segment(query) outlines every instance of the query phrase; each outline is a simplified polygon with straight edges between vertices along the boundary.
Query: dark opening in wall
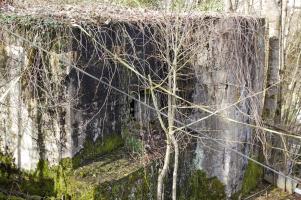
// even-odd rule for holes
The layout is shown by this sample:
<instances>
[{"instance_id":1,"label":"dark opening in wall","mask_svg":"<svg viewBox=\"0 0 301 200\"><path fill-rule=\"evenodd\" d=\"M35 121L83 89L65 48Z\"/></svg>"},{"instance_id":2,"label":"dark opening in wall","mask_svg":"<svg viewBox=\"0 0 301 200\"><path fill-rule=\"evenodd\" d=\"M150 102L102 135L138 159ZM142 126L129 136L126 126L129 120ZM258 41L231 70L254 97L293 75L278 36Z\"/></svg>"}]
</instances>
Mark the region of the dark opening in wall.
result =
<instances>
[{"instance_id":1,"label":"dark opening in wall","mask_svg":"<svg viewBox=\"0 0 301 200\"><path fill-rule=\"evenodd\" d=\"M135 107L136 101L132 99L130 103L130 116L133 120L135 117Z\"/></svg>"},{"instance_id":2,"label":"dark opening in wall","mask_svg":"<svg viewBox=\"0 0 301 200\"><path fill-rule=\"evenodd\" d=\"M145 109L145 106L142 102L149 104L148 97L145 96L145 91L143 90L137 91L134 95L136 99L137 100L132 99L130 103L130 114L132 119L136 121L137 121L141 120L141 116L138 114L141 112Z\"/></svg>"},{"instance_id":3,"label":"dark opening in wall","mask_svg":"<svg viewBox=\"0 0 301 200\"><path fill-rule=\"evenodd\" d=\"M79 128L79 124L80 123L76 122L73 124L72 135L73 145L76 147L78 147L79 141L78 142Z\"/></svg>"}]
</instances>

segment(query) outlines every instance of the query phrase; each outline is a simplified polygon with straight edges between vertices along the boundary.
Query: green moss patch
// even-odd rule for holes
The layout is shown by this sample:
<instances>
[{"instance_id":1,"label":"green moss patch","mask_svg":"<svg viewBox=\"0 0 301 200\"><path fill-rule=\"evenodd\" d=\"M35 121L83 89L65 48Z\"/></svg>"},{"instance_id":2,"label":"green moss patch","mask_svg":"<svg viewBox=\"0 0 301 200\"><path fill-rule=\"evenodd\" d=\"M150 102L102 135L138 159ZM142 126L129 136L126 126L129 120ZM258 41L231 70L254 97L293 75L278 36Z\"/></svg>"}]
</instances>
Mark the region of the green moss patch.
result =
<instances>
[{"instance_id":1,"label":"green moss patch","mask_svg":"<svg viewBox=\"0 0 301 200\"><path fill-rule=\"evenodd\" d=\"M225 188L225 186L215 177L207 178L206 173L200 170L196 170L191 174L187 184L186 183L184 189L182 188L180 199L199 200L213 200L220 199L218 200L226 199Z\"/></svg>"},{"instance_id":2,"label":"green moss patch","mask_svg":"<svg viewBox=\"0 0 301 200\"><path fill-rule=\"evenodd\" d=\"M21 194L20 198L27 194L34 195L40 198L45 197L54 199L63 197L67 199L85 200L100 199L114 199L120 196L125 199L132 195L142 198L150 189L151 184L153 189L155 187L154 183L157 176L156 175L152 176L150 172L144 173L143 165L138 161L132 160L124 154L124 148L99 158L99 161L93 162L84 166L72 169L72 159L63 159L59 166L50 167L48 161L40 161L36 170L30 173L21 172L16 169L9 158L10 157L5 158L9 164L17 171L12 173L8 176L7 166L4 170L6 174L2 173L0 178L1 184L6 186L2 189L12 188L15 194ZM10 199L5 193L1 193L0 199ZM155 178L154 180L150 180L151 178ZM15 185L19 187L14 187Z\"/></svg>"},{"instance_id":3,"label":"green moss patch","mask_svg":"<svg viewBox=\"0 0 301 200\"><path fill-rule=\"evenodd\" d=\"M132 173L132 172L137 170L141 168L141 164L137 161L132 161L123 154L123 149L120 150L112 153L112 154L105 156L101 157L101 160L82 167L77 168L79 169L74 170L73 174L78 178L78 180L84 181L92 183L102 183L108 181L112 179L117 180Z\"/></svg>"},{"instance_id":4,"label":"green moss patch","mask_svg":"<svg viewBox=\"0 0 301 200\"><path fill-rule=\"evenodd\" d=\"M23 198L12 195L7 195L1 192L0 193L0 200L26 200Z\"/></svg>"},{"instance_id":5,"label":"green moss patch","mask_svg":"<svg viewBox=\"0 0 301 200\"><path fill-rule=\"evenodd\" d=\"M123 199L128 199L132 194L136 198L141 199L150 190L149 185L155 181L149 179L157 176L148 176L152 173L144 173L143 165L138 161L130 160L124 153L124 148L113 152L110 155L103 156L97 161L78 168L69 172L66 178L67 185L65 194L73 199L83 199L87 200L92 199L114 199L118 198Z\"/></svg>"},{"instance_id":6,"label":"green moss patch","mask_svg":"<svg viewBox=\"0 0 301 200\"><path fill-rule=\"evenodd\" d=\"M96 188L95 193L94 199L98 200L117 199L140 199L142 200L155 199L156 189L156 184L155 186L157 176L150 173L149 169L140 168L140 169L129 175L115 181L107 182L102 184Z\"/></svg>"},{"instance_id":7,"label":"green moss patch","mask_svg":"<svg viewBox=\"0 0 301 200\"><path fill-rule=\"evenodd\" d=\"M54 180L52 176L53 171L50 171L47 163L43 162L39 162L39 166L35 172L24 172L19 170L15 165L13 159L11 155L5 155L0 152L0 190L7 190L13 193L26 196L26 194L48 197L55 196L56 192L54 186Z\"/></svg>"},{"instance_id":8,"label":"green moss patch","mask_svg":"<svg viewBox=\"0 0 301 200\"><path fill-rule=\"evenodd\" d=\"M263 174L263 170L262 167L251 161L249 161L246 171L245 171L243 183L241 193L243 196L249 193L254 189L256 188L259 183L262 179Z\"/></svg>"},{"instance_id":9,"label":"green moss patch","mask_svg":"<svg viewBox=\"0 0 301 200\"><path fill-rule=\"evenodd\" d=\"M125 148L132 154L136 154L140 155L142 154L144 150L144 146L143 141L139 138L138 133L139 133L140 125L137 123L131 122L129 128L125 128L122 133L122 136L124 139Z\"/></svg>"},{"instance_id":10,"label":"green moss patch","mask_svg":"<svg viewBox=\"0 0 301 200\"><path fill-rule=\"evenodd\" d=\"M74 168L76 168L100 156L111 152L123 146L124 142L120 135L114 134L112 134L110 137L106 137L104 141L100 138L98 138L94 143L90 138L85 141L83 149L72 159L72 163Z\"/></svg>"}]
</instances>

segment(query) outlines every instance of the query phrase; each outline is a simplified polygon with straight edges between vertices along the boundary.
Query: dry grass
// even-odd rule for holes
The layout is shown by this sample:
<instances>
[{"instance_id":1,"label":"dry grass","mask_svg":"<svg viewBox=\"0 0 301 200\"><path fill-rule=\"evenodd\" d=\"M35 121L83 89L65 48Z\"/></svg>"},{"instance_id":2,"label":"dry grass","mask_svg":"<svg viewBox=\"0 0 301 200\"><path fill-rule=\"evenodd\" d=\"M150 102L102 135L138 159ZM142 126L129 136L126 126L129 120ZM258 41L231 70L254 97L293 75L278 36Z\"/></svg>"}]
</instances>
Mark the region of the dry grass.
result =
<instances>
[{"instance_id":1,"label":"dry grass","mask_svg":"<svg viewBox=\"0 0 301 200\"><path fill-rule=\"evenodd\" d=\"M181 9L181 11L174 10L168 14L165 10L157 10L150 6L140 6L141 0L118 0L114 1L100 0L65 0L67 1L57 0L48 1L40 0L31 0L23 2L15 3L12 8L4 9L6 11L18 15L33 15L67 19L67 21L76 22L78 23L83 21L95 23L103 22L108 23L112 20L125 21L142 21L144 22L162 19L164 22L169 15L171 19L177 16L185 16L186 19L190 18L193 19L206 15L223 17L228 16L238 16L234 13L230 14L223 14L215 12L206 12L206 14L197 10L194 11ZM136 2L138 6L135 7L129 6L129 3L123 3L126 2ZM243 16L245 17L254 18L250 16ZM150 0L143 0L148 1Z\"/></svg>"},{"instance_id":2,"label":"dry grass","mask_svg":"<svg viewBox=\"0 0 301 200\"><path fill-rule=\"evenodd\" d=\"M301 197L296 196L294 195L290 195L287 193L281 190L281 189L276 188L274 189L273 189L269 191L265 192L265 193L258 197L254 198L254 200L300 200L301 198Z\"/></svg>"}]
</instances>

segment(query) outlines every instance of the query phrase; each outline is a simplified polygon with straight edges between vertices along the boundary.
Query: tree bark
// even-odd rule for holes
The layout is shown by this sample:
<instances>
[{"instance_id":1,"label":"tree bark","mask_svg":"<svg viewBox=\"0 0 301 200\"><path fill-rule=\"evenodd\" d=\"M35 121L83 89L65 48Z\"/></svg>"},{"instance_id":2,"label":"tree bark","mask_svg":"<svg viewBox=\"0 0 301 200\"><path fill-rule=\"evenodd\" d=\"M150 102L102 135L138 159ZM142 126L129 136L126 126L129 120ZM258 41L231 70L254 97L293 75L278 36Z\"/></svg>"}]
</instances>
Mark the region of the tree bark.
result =
<instances>
[{"instance_id":1,"label":"tree bark","mask_svg":"<svg viewBox=\"0 0 301 200\"><path fill-rule=\"evenodd\" d=\"M179 161L179 150L178 141L176 139L174 133L171 137L171 139L174 149L174 166L173 175L172 192L172 200L176 200L177 194L176 196L177 192L177 181Z\"/></svg>"},{"instance_id":2,"label":"tree bark","mask_svg":"<svg viewBox=\"0 0 301 200\"><path fill-rule=\"evenodd\" d=\"M245 0L244 3L244 12L245 14L249 14L250 12L250 1L249 0Z\"/></svg>"},{"instance_id":3,"label":"tree bark","mask_svg":"<svg viewBox=\"0 0 301 200\"><path fill-rule=\"evenodd\" d=\"M165 155L164 164L162 169L159 173L158 179L157 192L157 200L162 200L164 195L163 190L164 178L165 178L167 173L170 160L171 149L171 145L169 136L167 136L167 145Z\"/></svg>"}]
</instances>

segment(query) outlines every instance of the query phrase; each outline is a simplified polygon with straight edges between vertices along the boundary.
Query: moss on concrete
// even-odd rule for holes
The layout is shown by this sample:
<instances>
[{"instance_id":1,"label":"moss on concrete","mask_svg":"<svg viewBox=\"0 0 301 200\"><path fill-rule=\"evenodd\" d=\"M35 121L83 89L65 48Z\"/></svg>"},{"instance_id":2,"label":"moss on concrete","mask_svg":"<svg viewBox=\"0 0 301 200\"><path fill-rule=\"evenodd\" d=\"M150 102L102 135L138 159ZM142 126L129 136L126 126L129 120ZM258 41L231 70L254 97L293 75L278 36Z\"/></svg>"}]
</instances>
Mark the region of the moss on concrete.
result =
<instances>
[{"instance_id":1,"label":"moss on concrete","mask_svg":"<svg viewBox=\"0 0 301 200\"><path fill-rule=\"evenodd\" d=\"M49 197L57 195L54 189L54 181L52 177L52 171L48 168L48 164L40 161L37 170L33 172L28 172L20 171L15 165L13 159L11 155L6 155L0 152L0 191L9 189L9 192L13 194L15 193L20 194L27 194L39 196L47 196Z\"/></svg>"},{"instance_id":2,"label":"moss on concrete","mask_svg":"<svg viewBox=\"0 0 301 200\"><path fill-rule=\"evenodd\" d=\"M124 142L120 135L115 134L111 134L113 135L107 137L103 140L99 137L94 143L92 139L87 139L84 143L83 149L72 159L72 163L74 168L76 168L82 165L87 162L91 161L91 160L100 156L111 152L123 146Z\"/></svg>"},{"instance_id":3,"label":"moss on concrete","mask_svg":"<svg viewBox=\"0 0 301 200\"><path fill-rule=\"evenodd\" d=\"M98 200L123 199L140 199L142 200L155 199L158 168L154 163L145 167L138 161L132 160L124 153L125 149L121 148L118 150L113 151L106 155L103 155L97 159L93 159L93 162L87 163L83 166L74 169L72 159L63 159L58 166L51 167L47 161L40 161L37 170L31 173L23 173L22 176L21 192L44 197L84 200L100 199ZM224 185L216 178L207 178L204 172L198 170L193 172L185 183L178 186L179 192L179 199L201 200L202 199L210 200L217 199L225 199ZM167 197L170 194L166 193Z\"/></svg>"},{"instance_id":4,"label":"moss on concrete","mask_svg":"<svg viewBox=\"0 0 301 200\"><path fill-rule=\"evenodd\" d=\"M71 171L69 171L65 177L66 184L66 188L63 187L64 191L58 192L58 194L67 196L73 199L83 199L87 200L92 199L132 199L150 199L146 196L153 194L154 182L152 179L156 177L150 168L144 169L142 164L138 161L132 160L125 156L123 148L119 150L111 153L110 155L102 156L100 160L86 165Z\"/></svg>"},{"instance_id":5,"label":"moss on concrete","mask_svg":"<svg viewBox=\"0 0 301 200\"><path fill-rule=\"evenodd\" d=\"M149 174L146 169L141 168L135 171L129 175L117 180L113 181L108 181L102 184L96 188L95 193L95 199L99 200L114 199L140 199L142 200L155 199L155 191L154 178L156 178L156 175Z\"/></svg>"},{"instance_id":6,"label":"moss on concrete","mask_svg":"<svg viewBox=\"0 0 301 200\"><path fill-rule=\"evenodd\" d=\"M120 148L119 150L110 152L110 154L105 155L93 160L94 162L88 163L83 166L74 169L72 159L63 159L58 166L50 167L47 161L40 161L37 170L30 174L23 174L23 181L26 180L25 183L21 184L22 192L45 197L85 200L99 199L99 200L122 199L139 199L144 200L155 199L158 169L155 163L145 167L138 161L130 159L124 152L125 148ZM179 199L199 200L206 199L206 200L225 199L224 185L216 178L208 178L204 172L197 170L190 174L190 177L183 183L179 183Z\"/></svg>"},{"instance_id":7,"label":"moss on concrete","mask_svg":"<svg viewBox=\"0 0 301 200\"><path fill-rule=\"evenodd\" d=\"M250 160L245 171L244 176L241 190L232 195L231 199L236 200L241 199L241 198L246 196L251 192L256 189L262 180L263 172L263 168L255 163L251 161Z\"/></svg>"},{"instance_id":8,"label":"moss on concrete","mask_svg":"<svg viewBox=\"0 0 301 200\"><path fill-rule=\"evenodd\" d=\"M7 183L11 183L14 178L15 180L16 174L17 176L19 171L18 171L14 163L14 159L13 159L12 155L10 155L4 154L0 152L0 186L6 185Z\"/></svg>"},{"instance_id":9,"label":"moss on concrete","mask_svg":"<svg viewBox=\"0 0 301 200\"><path fill-rule=\"evenodd\" d=\"M0 193L0 200L26 200L23 198L12 195L7 195L1 192Z\"/></svg>"},{"instance_id":10,"label":"moss on concrete","mask_svg":"<svg viewBox=\"0 0 301 200\"><path fill-rule=\"evenodd\" d=\"M225 186L215 177L207 178L206 173L200 170L195 170L190 176L188 180L188 182L184 187L185 189L182 188L180 199L183 200L187 199L192 200L213 200L220 199L218 200L226 199L225 188Z\"/></svg>"},{"instance_id":11,"label":"moss on concrete","mask_svg":"<svg viewBox=\"0 0 301 200\"><path fill-rule=\"evenodd\" d=\"M241 192L243 196L247 194L256 188L258 184L262 179L263 174L263 170L262 167L251 161L249 161L247 168L244 175L243 183Z\"/></svg>"},{"instance_id":12,"label":"moss on concrete","mask_svg":"<svg viewBox=\"0 0 301 200\"><path fill-rule=\"evenodd\" d=\"M21 172L17 170L13 175L7 177L7 175L2 173L0 177L1 185L12 188L17 193L35 195L40 197L55 198L62 197L80 200L105 199L114 199L120 196L126 199L132 196L141 199L149 190L149 186L154 180L149 180L157 176L148 176L152 173L144 173L143 165L138 161L132 160L125 156L124 149L120 149L120 150L112 152L108 155L102 156L99 160L73 170L71 159L65 159L61 161L60 165L51 167L47 161L40 161L37 168L34 172ZM12 160L8 160L10 166L14 166ZM18 189L13 187L14 184L19 185ZM3 170L7 174L7 167ZM11 157L5 157L5 159L9 159ZM8 198L6 194L5 199ZM1 188L5 190L7 188Z\"/></svg>"},{"instance_id":13,"label":"moss on concrete","mask_svg":"<svg viewBox=\"0 0 301 200\"><path fill-rule=\"evenodd\" d=\"M143 141L139 138L138 134L134 134L137 133L139 133L140 127L140 126L138 123L130 122L130 128L126 128L125 127L122 133L122 137L124 138L124 143L125 147L130 153L137 154L142 154L144 150L144 146ZM130 131L129 129L130 129L132 130Z\"/></svg>"}]
</instances>

